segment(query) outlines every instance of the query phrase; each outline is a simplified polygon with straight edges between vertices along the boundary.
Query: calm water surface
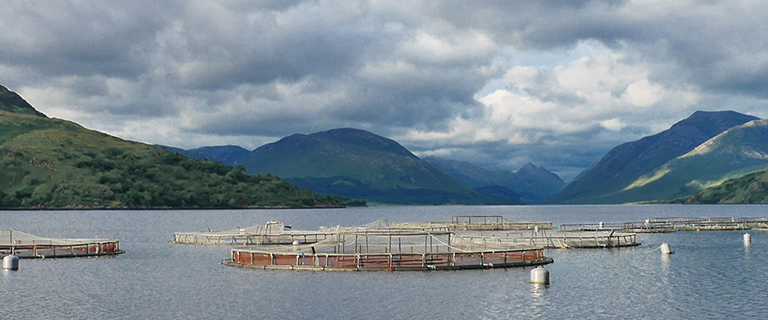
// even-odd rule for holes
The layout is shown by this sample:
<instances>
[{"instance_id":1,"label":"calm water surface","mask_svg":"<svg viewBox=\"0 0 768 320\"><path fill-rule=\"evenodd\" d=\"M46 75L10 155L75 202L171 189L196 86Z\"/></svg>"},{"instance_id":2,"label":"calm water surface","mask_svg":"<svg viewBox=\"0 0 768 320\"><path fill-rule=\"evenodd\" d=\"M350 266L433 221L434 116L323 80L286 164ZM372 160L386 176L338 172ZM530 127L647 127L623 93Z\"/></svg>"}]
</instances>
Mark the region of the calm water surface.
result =
<instances>
[{"instance_id":1,"label":"calm water surface","mask_svg":"<svg viewBox=\"0 0 768 320\"><path fill-rule=\"evenodd\" d=\"M762 299L768 291L768 231L750 231L753 240L748 246L743 243L743 231L701 232L638 235L641 246L627 249L547 250L556 263L546 266L551 273L551 286L530 285L530 269L503 269L433 272L302 272L251 270L221 266L220 261L229 257L229 248L168 244L174 232L229 229L278 220L299 229L316 230L319 226L364 224L382 218L400 222L417 221L447 221L454 215L502 215L511 220L547 220L558 224L639 221L655 217L768 217L768 206L632 206L394 207L304 210L152 211L128 211L0 212L0 228L11 228L41 236L72 238L94 237L118 239L126 253L115 257L21 260L19 271L0 271L0 318L22 319L209 319L213 318L396 319L714 319L766 319L768 308ZM676 253L663 257L657 248L666 241Z\"/></svg>"}]
</instances>

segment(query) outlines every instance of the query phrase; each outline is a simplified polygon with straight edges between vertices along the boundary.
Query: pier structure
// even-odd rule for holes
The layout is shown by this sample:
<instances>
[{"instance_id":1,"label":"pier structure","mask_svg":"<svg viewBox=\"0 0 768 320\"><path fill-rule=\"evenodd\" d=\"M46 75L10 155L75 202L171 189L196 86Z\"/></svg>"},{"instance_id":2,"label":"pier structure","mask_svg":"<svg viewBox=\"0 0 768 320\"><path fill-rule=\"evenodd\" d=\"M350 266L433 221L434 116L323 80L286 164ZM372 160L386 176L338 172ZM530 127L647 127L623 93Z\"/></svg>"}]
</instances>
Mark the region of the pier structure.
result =
<instances>
[{"instance_id":1,"label":"pier structure","mask_svg":"<svg viewBox=\"0 0 768 320\"><path fill-rule=\"evenodd\" d=\"M15 255L22 259L43 258L80 257L92 256L115 255L126 252L120 249L119 240L94 238L92 239L75 239L49 238L37 236L27 233L12 229L0 229L0 258L9 255Z\"/></svg>"}]
</instances>

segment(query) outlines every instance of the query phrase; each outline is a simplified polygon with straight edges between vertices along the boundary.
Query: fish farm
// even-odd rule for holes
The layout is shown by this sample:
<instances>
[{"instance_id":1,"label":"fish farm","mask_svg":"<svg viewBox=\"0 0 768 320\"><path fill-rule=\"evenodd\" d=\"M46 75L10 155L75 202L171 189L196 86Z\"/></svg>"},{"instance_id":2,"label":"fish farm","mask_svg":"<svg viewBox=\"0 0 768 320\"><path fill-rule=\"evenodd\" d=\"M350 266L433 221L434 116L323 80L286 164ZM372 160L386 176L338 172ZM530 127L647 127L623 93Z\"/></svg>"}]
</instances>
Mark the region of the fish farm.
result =
<instances>
[{"instance_id":1,"label":"fish farm","mask_svg":"<svg viewBox=\"0 0 768 320\"><path fill-rule=\"evenodd\" d=\"M701 218L693 217L668 217L664 218L654 218L639 222L608 223L568 224L564 224L560 225L560 231L621 231L639 233L661 233L681 231L714 231L737 230L763 229L768 228L768 218L743 218L721 217L705 217Z\"/></svg>"},{"instance_id":2,"label":"fish farm","mask_svg":"<svg viewBox=\"0 0 768 320\"><path fill-rule=\"evenodd\" d=\"M276 221L271 221L266 223L245 228L236 227L235 229L223 231L216 231L210 230L202 232L182 232L174 233L174 239L170 241L171 243L182 244L212 245L272 245L300 243L314 243L328 239L333 234L329 232L307 231L294 231L291 227Z\"/></svg>"},{"instance_id":3,"label":"fish farm","mask_svg":"<svg viewBox=\"0 0 768 320\"><path fill-rule=\"evenodd\" d=\"M768 218L653 218L641 222L564 224L555 229L552 222L532 221L509 221L500 216L454 216L450 222L412 222L398 223L383 219L362 226L341 226L321 227L319 233L323 236L312 241L268 241L245 243L237 242L248 245L232 248L229 259L222 260L222 264L235 267L258 269L327 271L408 271L451 270L537 266L555 262L544 255L546 249L565 249L572 248L589 249L633 247L638 246L637 233L671 232L680 231L768 229ZM289 234L297 232L282 230L276 234Z\"/></svg>"},{"instance_id":4,"label":"fish farm","mask_svg":"<svg viewBox=\"0 0 768 320\"><path fill-rule=\"evenodd\" d=\"M450 225L451 230L459 231L462 230L466 231L499 230L528 230L536 228L543 229L553 229L553 223L544 221L513 221L507 220L502 216L488 216L464 215L462 216L453 216Z\"/></svg>"},{"instance_id":5,"label":"fish farm","mask_svg":"<svg viewBox=\"0 0 768 320\"><path fill-rule=\"evenodd\" d=\"M502 216L492 215L494 216L468 215L462 215L460 216L452 216L451 221L433 222L412 222L400 223L390 222L392 227L417 228L442 228L454 231L482 231L505 230L531 230L535 228L544 229L553 229L553 222L547 221L516 221L508 220Z\"/></svg>"},{"instance_id":6,"label":"fish farm","mask_svg":"<svg viewBox=\"0 0 768 320\"><path fill-rule=\"evenodd\" d=\"M282 246L253 246L232 248L230 258L221 262L225 265L247 268L264 269L325 271L416 271L478 269L520 267L542 265L552 263L553 259L546 257L542 247L527 245L457 243L452 242L453 231L426 231L414 229L380 230L343 231L326 240L313 244Z\"/></svg>"},{"instance_id":7,"label":"fish farm","mask_svg":"<svg viewBox=\"0 0 768 320\"><path fill-rule=\"evenodd\" d=\"M639 246L640 244L636 239L636 233L609 231L592 231L548 232L539 230L525 233L507 233L503 234L473 233L460 234L454 237L454 241L458 243L493 243L513 245L523 244L551 249L580 248L613 248Z\"/></svg>"},{"instance_id":8,"label":"fish farm","mask_svg":"<svg viewBox=\"0 0 768 320\"><path fill-rule=\"evenodd\" d=\"M115 255L124 253L125 251L120 249L119 240L107 239L61 239L40 237L12 229L0 229L0 256L13 255L23 259L45 258L81 257L94 256Z\"/></svg>"}]
</instances>

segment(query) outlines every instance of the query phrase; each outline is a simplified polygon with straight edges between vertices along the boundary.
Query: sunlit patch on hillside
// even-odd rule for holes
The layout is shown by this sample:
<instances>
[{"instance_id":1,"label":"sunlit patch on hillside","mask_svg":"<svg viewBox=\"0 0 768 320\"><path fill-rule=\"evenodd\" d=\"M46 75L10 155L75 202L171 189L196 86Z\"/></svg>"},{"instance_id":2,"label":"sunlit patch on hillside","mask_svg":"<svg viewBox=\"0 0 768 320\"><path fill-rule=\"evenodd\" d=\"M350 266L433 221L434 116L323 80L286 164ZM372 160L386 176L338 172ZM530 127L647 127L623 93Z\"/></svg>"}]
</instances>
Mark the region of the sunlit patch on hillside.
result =
<instances>
[{"instance_id":1,"label":"sunlit patch on hillside","mask_svg":"<svg viewBox=\"0 0 768 320\"><path fill-rule=\"evenodd\" d=\"M667 167L654 171L652 175L646 175L642 176L636 180L631 184L621 191L626 191L632 189L642 187L663 177L672 171L672 169Z\"/></svg>"},{"instance_id":2,"label":"sunlit patch on hillside","mask_svg":"<svg viewBox=\"0 0 768 320\"><path fill-rule=\"evenodd\" d=\"M768 159L768 154L758 151L760 150L742 148L741 152L743 156L747 158L764 159Z\"/></svg>"},{"instance_id":3,"label":"sunlit patch on hillside","mask_svg":"<svg viewBox=\"0 0 768 320\"><path fill-rule=\"evenodd\" d=\"M697 155L704 155L710 152L715 149L718 145L718 140L719 135L707 141L706 141L689 152L677 158L680 159Z\"/></svg>"}]
</instances>

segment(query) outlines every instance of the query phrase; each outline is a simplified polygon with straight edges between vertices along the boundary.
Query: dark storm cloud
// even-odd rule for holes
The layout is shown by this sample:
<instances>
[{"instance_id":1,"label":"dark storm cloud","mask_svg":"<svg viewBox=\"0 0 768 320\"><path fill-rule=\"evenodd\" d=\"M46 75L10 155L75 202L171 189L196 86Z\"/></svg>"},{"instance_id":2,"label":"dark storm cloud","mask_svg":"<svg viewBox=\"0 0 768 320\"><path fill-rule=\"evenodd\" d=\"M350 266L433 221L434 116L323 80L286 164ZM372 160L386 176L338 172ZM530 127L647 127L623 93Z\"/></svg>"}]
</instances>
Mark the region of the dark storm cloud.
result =
<instances>
[{"instance_id":1,"label":"dark storm cloud","mask_svg":"<svg viewBox=\"0 0 768 320\"><path fill-rule=\"evenodd\" d=\"M730 109L763 117L768 77L767 5L757 1L446 1L263 1L175 1L155 2L7 1L0 12L0 73L2 83L23 94L48 115L70 118L90 127L146 142L193 147L214 143L226 144L268 140L299 132L306 133L340 127L364 128L385 136L398 137L408 147L422 153L455 151L455 156L513 170L528 161L570 174L596 160L613 145L658 132L698 109Z\"/></svg>"},{"instance_id":2,"label":"dark storm cloud","mask_svg":"<svg viewBox=\"0 0 768 320\"><path fill-rule=\"evenodd\" d=\"M0 40L4 44L0 47L1 63L28 67L45 76L67 76L71 75L86 76L99 75L123 77L134 77L146 72L149 65L147 54L154 49L152 43L156 30L163 27L167 22L168 13L178 10L172 3L151 1L113 2L100 1L92 2L75 2L53 1L49 2L23 1L10 1L3 4L0 20L3 30Z\"/></svg>"}]
</instances>

